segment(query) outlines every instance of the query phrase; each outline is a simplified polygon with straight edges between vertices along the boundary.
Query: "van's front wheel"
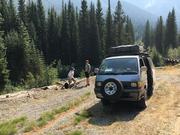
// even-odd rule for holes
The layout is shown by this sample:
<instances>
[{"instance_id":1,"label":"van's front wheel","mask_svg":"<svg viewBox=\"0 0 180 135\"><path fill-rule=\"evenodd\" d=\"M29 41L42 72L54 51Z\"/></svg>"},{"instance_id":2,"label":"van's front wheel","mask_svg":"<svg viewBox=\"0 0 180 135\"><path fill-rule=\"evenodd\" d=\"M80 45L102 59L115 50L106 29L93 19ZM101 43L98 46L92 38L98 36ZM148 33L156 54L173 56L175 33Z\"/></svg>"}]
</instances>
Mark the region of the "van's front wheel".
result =
<instances>
[{"instance_id":1,"label":"van's front wheel","mask_svg":"<svg viewBox=\"0 0 180 135\"><path fill-rule=\"evenodd\" d=\"M144 96L143 98L140 98L142 99L137 102L138 108L143 109L145 109L147 107L146 102L146 100Z\"/></svg>"}]
</instances>

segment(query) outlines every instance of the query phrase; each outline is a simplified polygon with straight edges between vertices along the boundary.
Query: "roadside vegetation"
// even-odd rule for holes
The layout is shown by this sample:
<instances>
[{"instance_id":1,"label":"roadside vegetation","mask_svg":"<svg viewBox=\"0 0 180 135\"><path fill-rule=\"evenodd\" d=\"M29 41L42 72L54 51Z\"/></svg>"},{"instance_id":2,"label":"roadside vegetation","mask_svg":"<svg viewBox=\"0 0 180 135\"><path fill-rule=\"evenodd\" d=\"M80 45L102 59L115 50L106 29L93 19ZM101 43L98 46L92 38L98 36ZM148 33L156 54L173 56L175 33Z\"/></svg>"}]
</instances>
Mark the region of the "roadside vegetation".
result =
<instances>
[{"instance_id":1,"label":"roadside vegetation","mask_svg":"<svg viewBox=\"0 0 180 135\"><path fill-rule=\"evenodd\" d=\"M83 135L82 131L76 130L77 131L73 131L67 135Z\"/></svg>"},{"instance_id":2,"label":"roadside vegetation","mask_svg":"<svg viewBox=\"0 0 180 135\"><path fill-rule=\"evenodd\" d=\"M27 120L27 118L25 117L20 117L22 118L17 118L13 120L7 121L9 122L1 123L0 124L0 135L12 135L16 133L17 133L18 129L22 128L26 122Z\"/></svg>"},{"instance_id":3,"label":"roadside vegetation","mask_svg":"<svg viewBox=\"0 0 180 135\"><path fill-rule=\"evenodd\" d=\"M85 111L83 111L78 114L76 114L76 116L74 120L74 124L76 125L80 123L80 122L85 120L88 119L91 115L89 112L84 110Z\"/></svg>"}]
</instances>

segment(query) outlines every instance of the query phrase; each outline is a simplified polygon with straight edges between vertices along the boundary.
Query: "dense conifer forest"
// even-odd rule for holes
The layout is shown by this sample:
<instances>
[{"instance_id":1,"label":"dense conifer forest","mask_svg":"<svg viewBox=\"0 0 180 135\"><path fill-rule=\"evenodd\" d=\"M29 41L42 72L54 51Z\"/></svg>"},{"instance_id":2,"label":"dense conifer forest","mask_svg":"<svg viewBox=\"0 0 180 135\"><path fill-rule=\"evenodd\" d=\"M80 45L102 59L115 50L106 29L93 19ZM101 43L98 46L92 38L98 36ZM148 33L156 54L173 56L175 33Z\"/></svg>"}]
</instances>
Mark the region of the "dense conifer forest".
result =
<instances>
[{"instance_id":1,"label":"dense conifer forest","mask_svg":"<svg viewBox=\"0 0 180 135\"><path fill-rule=\"evenodd\" d=\"M170 11L166 21L161 17L157 20L157 24L155 27L151 25L148 19L144 30L144 35L139 39L135 39L135 34L134 29L135 29L131 20L124 12L120 1L117 1L116 9L112 13L110 1L106 13L104 13L101 4L101 0L97 0L97 3L92 3L88 5L86 0L82 0L81 6L80 10L75 6L71 0L67 3L62 3L61 12L57 12L53 7L50 9L45 9L43 6L42 0L37 0L37 2L30 1L26 3L25 0L18 0L18 6L16 7L13 0L0 0L0 90L8 91L10 89L14 89L14 87L18 87L29 88L49 85L58 77L65 77L70 65L76 66L76 76L80 76L83 75L82 69L84 68L84 60L89 59L92 67L98 67L102 60L107 54L109 47L130 44L135 44L143 45L148 48L156 65L163 65L163 58L180 58L180 37L176 22L176 14L174 9Z\"/></svg>"}]
</instances>

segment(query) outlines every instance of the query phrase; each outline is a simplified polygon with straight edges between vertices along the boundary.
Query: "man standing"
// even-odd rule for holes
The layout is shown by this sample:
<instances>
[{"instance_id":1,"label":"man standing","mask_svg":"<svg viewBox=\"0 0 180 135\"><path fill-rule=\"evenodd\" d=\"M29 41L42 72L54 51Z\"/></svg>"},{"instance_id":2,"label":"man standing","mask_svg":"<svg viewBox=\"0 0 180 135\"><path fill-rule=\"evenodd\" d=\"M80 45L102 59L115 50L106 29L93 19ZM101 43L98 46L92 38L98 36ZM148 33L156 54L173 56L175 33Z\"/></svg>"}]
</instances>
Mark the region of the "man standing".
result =
<instances>
[{"instance_id":1,"label":"man standing","mask_svg":"<svg viewBox=\"0 0 180 135\"><path fill-rule=\"evenodd\" d=\"M86 86L90 86L90 80L89 80L91 69L91 65L89 64L89 60L86 60L85 70L86 82Z\"/></svg>"}]
</instances>

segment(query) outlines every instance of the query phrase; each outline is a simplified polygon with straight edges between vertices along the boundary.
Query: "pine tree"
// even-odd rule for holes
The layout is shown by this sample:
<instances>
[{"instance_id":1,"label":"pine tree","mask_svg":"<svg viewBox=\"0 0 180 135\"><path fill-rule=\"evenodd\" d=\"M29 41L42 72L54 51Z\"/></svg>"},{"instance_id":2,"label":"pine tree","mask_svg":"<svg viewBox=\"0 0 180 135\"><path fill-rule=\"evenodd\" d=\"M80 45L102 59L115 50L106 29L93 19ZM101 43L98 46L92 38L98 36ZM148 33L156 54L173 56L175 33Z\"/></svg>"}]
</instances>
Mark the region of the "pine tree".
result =
<instances>
[{"instance_id":1,"label":"pine tree","mask_svg":"<svg viewBox=\"0 0 180 135\"><path fill-rule=\"evenodd\" d=\"M90 49L88 35L89 37L89 22L88 9L87 2L86 0L82 0L80 13L79 18L79 32L80 48L80 56L81 54L80 58L79 62L81 62L78 64L82 65L83 62L84 64L84 60L88 59L92 56L91 55L89 51Z\"/></svg>"},{"instance_id":2,"label":"pine tree","mask_svg":"<svg viewBox=\"0 0 180 135\"><path fill-rule=\"evenodd\" d=\"M35 43L36 44L38 44L37 39L38 41L36 29L34 23L33 22L29 22L28 25L28 31L31 41ZM38 48L38 46L35 47Z\"/></svg>"},{"instance_id":3,"label":"pine tree","mask_svg":"<svg viewBox=\"0 0 180 135\"><path fill-rule=\"evenodd\" d=\"M150 46L151 40L151 33L149 19L146 23L144 35L144 39L143 39L145 47L146 48L150 47L151 45Z\"/></svg>"},{"instance_id":4,"label":"pine tree","mask_svg":"<svg viewBox=\"0 0 180 135\"><path fill-rule=\"evenodd\" d=\"M79 43L78 38L79 40L78 33L78 24L76 16L75 9L73 5L73 3L71 3L71 0L69 0L68 7L68 12L67 10L68 14L67 12L68 17L67 24L68 22L69 38L70 48L70 52L74 52L72 53L70 53L71 58L69 59L71 59L70 64L78 62L77 60L78 56L78 49L79 45L78 41Z\"/></svg>"},{"instance_id":5,"label":"pine tree","mask_svg":"<svg viewBox=\"0 0 180 135\"><path fill-rule=\"evenodd\" d=\"M17 30L18 29L17 18L16 10L14 5L13 0L9 0L9 7L8 5L9 13L9 30L7 31Z\"/></svg>"},{"instance_id":6,"label":"pine tree","mask_svg":"<svg viewBox=\"0 0 180 135\"><path fill-rule=\"evenodd\" d=\"M25 24L27 23L27 16L26 9L25 0L19 0L18 7L18 14L21 21Z\"/></svg>"},{"instance_id":7,"label":"pine tree","mask_svg":"<svg viewBox=\"0 0 180 135\"><path fill-rule=\"evenodd\" d=\"M171 25L172 33L172 47L175 48L177 47L177 30L176 17L175 9L173 7L172 14L172 19L171 17L172 21L172 27Z\"/></svg>"},{"instance_id":8,"label":"pine tree","mask_svg":"<svg viewBox=\"0 0 180 135\"><path fill-rule=\"evenodd\" d=\"M65 5L62 12L62 22L61 37L61 52L62 58L61 56L62 63L66 65L70 65L72 61L71 52L72 54L71 50L70 39L69 29L70 31L68 23L68 13L67 9L66 4Z\"/></svg>"},{"instance_id":9,"label":"pine tree","mask_svg":"<svg viewBox=\"0 0 180 135\"><path fill-rule=\"evenodd\" d=\"M155 30L151 25L150 30L150 46L151 48L155 46Z\"/></svg>"},{"instance_id":10,"label":"pine tree","mask_svg":"<svg viewBox=\"0 0 180 135\"><path fill-rule=\"evenodd\" d=\"M131 43L134 44L135 42L135 38L134 27L132 22L130 18L129 23L129 31L131 39Z\"/></svg>"},{"instance_id":11,"label":"pine tree","mask_svg":"<svg viewBox=\"0 0 180 135\"><path fill-rule=\"evenodd\" d=\"M17 83L25 83L26 80L29 74L32 74L35 79L43 75L43 70L44 64L41 59L40 53L39 52L36 48L34 44L33 40L31 40L27 30L22 21L21 20L19 28L18 33L14 31L11 32L6 36L5 41L7 48L7 53L8 67L10 70L10 78L12 82Z\"/></svg>"},{"instance_id":12,"label":"pine tree","mask_svg":"<svg viewBox=\"0 0 180 135\"><path fill-rule=\"evenodd\" d=\"M165 50L166 54L168 50L170 48L176 48L177 46L177 29L176 20L175 11L173 8L172 12L169 12L166 24L165 40Z\"/></svg>"},{"instance_id":13,"label":"pine tree","mask_svg":"<svg viewBox=\"0 0 180 135\"><path fill-rule=\"evenodd\" d=\"M17 32L13 31L8 34L5 39L5 41L7 48L7 53L8 67L10 71L10 80L14 83L25 83L26 80L29 74L32 74L33 78L36 79L40 78L42 79L44 72L44 63L42 57L37 49L36 49L34 44L33 41L28 40L28 35L26 32L26 30L22 24L21 29L21 31L24 33L18 34ZM39 85L41 85L40 82ZM24 40L21 39L23 38ZM35 88L35 83L34 86Z\"/></svg>"},{"instance_id":14,"label":"pine tree","mask_svg":"<svg viewBox=\"0 0 180 135\"><path fill-rule=\"evenodd\" d=\"M39 77L44 77L44 72L45 68L44 61L44 57L40 54L38 48L37 50L33 41L31 41L29 45L30 45L30 46L29 50L30 48L29 55L30 55L29 58L29 63L28 67L29 65L28 73L31 73L32 73L32 74L35 78L38 82L40 78L41 81L43 79ZM27 80L27 75L28 75L27 73L26 78ZM39 85L41 85L40 83Z\"/></svg>"},{"instance_id":15,"label":"pine tree","mask_svg":"<svg viewBox=\"0 0 180 135\"><path fill-rule=\"evenodd\" d=\"M27 9L26 7L27 13L28 26L27 27L29 34L30 37L37 46L35 47L39 49L40 49L38 34L39 33L38 30L40 22L38 15L38 12L36 4L32 1L30 3L30 0L28 4L27 5Z\"/></svg>"},{"instance_id":16,"label":"pine tree","mask_svg":"<svg viewBox=\"0 0 180 135\"><path fill-rule=\"evenodd\" d=\"M9 81L8 79L9 77L9 71L7 69L6 53L6 49L4 45L4 42L2 36L3 32L1 31L0 31L0 87L0 91L5 88L5 87ZM1 30L2 30L2 18L0 13L0 30Z\"/></svg>"},{"instance_id":17,"label":"pine tree","mask_svg":"<svg viewBox=\"0 0 180 135\"><path fill-rule=\"evenodd\" d=\"M105 21L103 17L103 10L101 5L101 1L99 0L97 2L96 16L99 33L98 31L100 39L100 41L101 46L100 47L100 51L99 49L100 53L99 51L100 55L101 60L104 56L105 58L105 43L104 39L105 35L104 24L105 26Z\"/></svg>"},{"instance_id":18,"label":"pine tree","mask_svg":"<svg viewBox=\"0 0 180 135\"><path fill-rule=\"evenodd\" d=\"M48 59L47 59L49 64L53 62L54 60L58 60L60 59L60 55L62 56L61 50L59 49L61 49L60 40L61 39L60 34L60 29L59 25L56 24L60 24L58 22L58 18L54 8L53 8L49 11L48 12L48 20L47 31L48 47Z\"/></svg>"},{"instance_id":19,"label":"pine tree","mask_svg":"<svg viewBox=\"0 0 180 135\"><path fill-rule=\"evenodd\" d=\"M10 16L8 10L8 4L6 0L1 0L0 3L0 13L2 17L3 20L2 25L2 30L4 31L4 35L5 35L9 32L10 28L9 30L10 22L9 18Z\"/></svg>"},{"instance_id":20,"label":"pine tree","mask_svg":"<svg viewBox=\"0 0 180 135\"><path fill-rule=\"evenodd\" d=\"M20 73L23 69L22 68L23 63L22 62L22 55L23 57L22 52L23 50L20 44L20 41L18 33L14 31L13 31L9 33L8 33L5 39L5 43L7 48L7 54L8 68L10 71L10 79L13 83L16 82L20 82L20 81L22 77Z\"/></svg>"},{"instance_id":21,"label":"pine tree","mask_svg":"<svg viewBox=\"0 0 180 135\"><path fill-rule=\"evenodd\" d=\"M178 41L177 46L180 47L180 34L178 34Z\"/></svg>"},{"instance_id":22,"label":"pine tree","mask_svg":"<svg viewBox=\"0 0 180 135\"><path fill-rule=\"evenodd\" d=\"M115 42L116 46L121 45L122 45L123 39L122 40L123 36L123 25L125 21L125 18L121 3L119 0L118 1L115 12L114 17L114 25L115 29L114 27L115 38Z\"/></svg>"},{"instance_id":23,"label":"pine tree","mask_svg":"<svg viewBox=\"0 0 180 135\"><path fill-rule=\"evenodd\" d=\"M161 53L162 55L164 51L163 52L164 48L164 28L163 19L161 15L160 18L158 20L155 33L155 44L157 51Z\"/></svg>"},{"instance_id":24,"label":"pine tree","mask_svg":"<svg viewBox=\"0 0 180 135\"><path fill-rule=\"evenodd\" d=\"M36 3L32 2L34 1L29 1L26 7L27 17L27 18L29 25L32 21L33 25L34 23L35 29L38 29L40 24L40 18L38 16L38 11Z\"/></svg>"},{"instance_id":25,"label":"pine tree","mask_svg":"<svg viewBox=\"0 0 180 135\"><path fill-rule=\"evenodd\" d=\"M47 56L47 50L48 52L47 47L47 41L46 26L46 21L44 8L42 2L42 0L38 0L37 3L37 12L39 23L37 28L38 38L39 50L43 52L44 56L48 57Z\"/></svg>"},{"instance_id":26,"label":"pine tree","mask_svg":"<svg viewBox=\"0 0 180 135\"><path fill-rule=\"evenodd\" d=\"M91 58L92 64L98 66L100 63L100 55L101 45L99 33L98 26L96 18L95 8L93 4L91 3L89 17L90 15L90 27L89 31L90 29L89 38L89 43L91 46L89 51L91 52Z\"/></svg>"},{"instance_id":27,"label":"pine tree","mask_svg":"<svg viewBox=\"0 0 180 135\"><path fill-rule=\"evenodd\" d=\"M124 43L125 44L134 44L135 40L134 33L133 23L132 25L131 18L130 20L128 16L127 16L125 28L125 33L124 40L125 38Z\"/></svg>"},{"instance_id":28,"label":"pine tree","mask_svg":"<svg viewBox=\"0 0 180 135\"><path fill-rule=\"evenodd\" d=\"M22 64L21 62L22 66L22 70L20 72L21 78L24 79L25 79L27 75L30 71L30 57L31 57L30 54L30 38L27 30L23 22L21 21L19 28L19 34L20 46L22 50L22 58L21 56L22 62L21 60Z\"/></svg>"},{"instance_id":29,"label":"pine tree","mask_svg":"<svg viewBox=\"0 0 180 135\"><path fill-rule=\"evenodd\" d=\"M106 19L106 34L105 41L106 39L105 53L107 54L108 53L108 49L113 46L114 46L113 35L113 30L112 32L113 26L112 21L113 23L112 19L111 8L110 0L108 0L108 9Z\"/></svg>"}]
</instances>

